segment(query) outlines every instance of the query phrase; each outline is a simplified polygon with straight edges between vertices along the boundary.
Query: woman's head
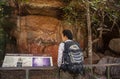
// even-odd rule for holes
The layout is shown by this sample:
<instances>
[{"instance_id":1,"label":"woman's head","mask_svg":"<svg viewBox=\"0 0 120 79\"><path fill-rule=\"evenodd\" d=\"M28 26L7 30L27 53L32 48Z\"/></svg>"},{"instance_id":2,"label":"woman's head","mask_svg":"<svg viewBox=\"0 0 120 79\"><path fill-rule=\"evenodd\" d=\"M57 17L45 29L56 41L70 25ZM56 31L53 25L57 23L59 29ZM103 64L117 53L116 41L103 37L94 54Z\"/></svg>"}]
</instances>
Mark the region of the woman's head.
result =
<instances>
[{"instance_id":1,"label":"woman's head","mask_svg":"<svg viewBox=\"0 0 120 79\"><path fill-rule=\"evenodd\" d=\"M64 41L68 39L72 40L73 38L72 32L70 30L67 29L63 30L62 35L63 42Z\"/></svg>"}]
</instances>

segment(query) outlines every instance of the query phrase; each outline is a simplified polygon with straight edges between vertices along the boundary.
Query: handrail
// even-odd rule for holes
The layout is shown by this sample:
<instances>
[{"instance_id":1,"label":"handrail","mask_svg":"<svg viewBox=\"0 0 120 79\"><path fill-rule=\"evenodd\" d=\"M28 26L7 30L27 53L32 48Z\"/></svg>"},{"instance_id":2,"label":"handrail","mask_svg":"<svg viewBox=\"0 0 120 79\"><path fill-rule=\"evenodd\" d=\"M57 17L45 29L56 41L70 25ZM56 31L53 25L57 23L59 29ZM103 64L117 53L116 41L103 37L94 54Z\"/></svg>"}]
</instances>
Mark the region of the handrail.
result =
<instances>
[{"instance_id":1,"label":"handrail","mask_svg":"<svg viewBox=\"0 0 120 79\"><path fill-rule=\"evenodd\" d=\"M97 66L102 67L104 66L107 67L107 79L110 79L110 66L120 66L120 63L110 63L112 64L108 63L110 64L94 64L88 65L84 65L84 67L99 67ZM93 74L93 71L92 72Z\"/></svg>"},{"instance_id":2,"label":"handrail","mask_svg":"<svg viewBox=\"0 0 120 79\"><path fill-rule=\"evenodd\" d=\"M50 66L48 67L0 67L0 70L25 70L26 72L26 79L29 79L29 70L51 70L59 68L56 66ZM103 66L107 67L107 79L110 79L110 66L120 66L120 63L111 63L107 64L91 64L91 65L89 64L85 64L84 67L103 67Z\"/></svg>"},{"instance_id":3,"label":"handrail","mask_svg":"<svg viewBox=\"0 0 120 79\"><path fill-rule=\"evenodd\" d=\"M43 66L39 67L0 67L0 70L13 70L11 69L16 70L20 69L23 70L27 69L31 70L34 69L32 70L41 69L54 69L58 67L56 66L48 66L42 67ZM109 64L90 64L92 65L88 64L85 64L84 67L90 67L103 66L120 66L120 63L113 63Z\"/></svg>"},{"instance_id":4,"label":"handrail","mask_svg":"<svg viewBox=\"0 0 120 79\"><path fill-rule=\"evenodd\" d=\"M29 71L32 70L52 70L57 67L51 66L47 67L49 66L46 67L0 67L0 70L25 70L26 74L26 78L24 79L29 79Z\"/></svg>"},{"instance_id":5,"label":"handrail","mask_svg":"<svg viewBox=\"0 0 120 79\"><path fill-rule=\"evenodd\" d=\"M84 65L84 67L88 67L101 66L120 66L120 63L110 63L112 64L108 63L110 64L90 64L92 65L88 64Z\"/></svg>"},{"instance_id":6,"label":"handrail","mask_svg":"<svg viewBox=\"0 0 120 79\"><path fill-rule=\"evenodd\" d=\"M39 70L37 69L44 70L49 70L57 68L53 66L48 66L50 67L46 66L48 67L0 67L0 70L27 70L25 69L30 70Z\"/></svg>"}]
</instances>

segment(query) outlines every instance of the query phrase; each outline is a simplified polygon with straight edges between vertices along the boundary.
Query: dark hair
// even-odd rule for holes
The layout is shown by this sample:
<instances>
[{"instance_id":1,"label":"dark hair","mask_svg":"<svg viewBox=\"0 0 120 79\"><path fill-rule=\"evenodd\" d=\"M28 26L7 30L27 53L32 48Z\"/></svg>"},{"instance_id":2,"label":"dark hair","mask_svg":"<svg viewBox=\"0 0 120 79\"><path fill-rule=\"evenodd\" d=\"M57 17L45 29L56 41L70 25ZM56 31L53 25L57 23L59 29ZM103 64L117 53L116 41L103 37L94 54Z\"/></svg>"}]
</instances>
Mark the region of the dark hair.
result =
<instances>
[{"instance_id":1,"label":"dark hair","mask_svg":"<svg viewBox=\"0 0 120 79\"><path fill-rule=\"evenodd\" d=\"M63 30L62 34L63 32L63 36L65 36L69 39L72 40L73 38L72 32L70 30L64 29L66 30Z\"/></svg>"}]
</instances>

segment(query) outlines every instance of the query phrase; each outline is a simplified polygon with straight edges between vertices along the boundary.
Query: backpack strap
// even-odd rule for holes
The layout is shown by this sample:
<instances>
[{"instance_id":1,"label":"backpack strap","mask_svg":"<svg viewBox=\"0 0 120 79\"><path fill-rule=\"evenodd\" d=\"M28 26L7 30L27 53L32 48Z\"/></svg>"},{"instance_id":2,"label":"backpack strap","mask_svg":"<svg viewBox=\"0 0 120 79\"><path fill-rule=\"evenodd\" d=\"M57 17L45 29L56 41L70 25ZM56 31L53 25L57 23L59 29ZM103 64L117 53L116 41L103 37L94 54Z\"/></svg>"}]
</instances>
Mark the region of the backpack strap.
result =
<instances>
[{"instance_id":1,"label":"backpack strap","mask_svg":"<svg viewBox=\"0 0 120 79\"><path fill-rule=\"evenodd\" d=\"M63 42L64 44L64 49L62 59L62 63L66 63L66 59L68 54L68 49L70 46L70 42L72 41L66 41L68 42Z\"/></svg>"},{"instance_id":2,"label":"backpack strap","mask_svg":"<svg viewBox=\"0 0 120 79\"><path fill-rule=\"evenodd\" d=\"M64 44L64 49L62 59L62 63L66 62L65 61L64 58L65 60L64 54L65 54L64 50L65 52L65 42L63 42Z\"/></svg>"}]
</instances>

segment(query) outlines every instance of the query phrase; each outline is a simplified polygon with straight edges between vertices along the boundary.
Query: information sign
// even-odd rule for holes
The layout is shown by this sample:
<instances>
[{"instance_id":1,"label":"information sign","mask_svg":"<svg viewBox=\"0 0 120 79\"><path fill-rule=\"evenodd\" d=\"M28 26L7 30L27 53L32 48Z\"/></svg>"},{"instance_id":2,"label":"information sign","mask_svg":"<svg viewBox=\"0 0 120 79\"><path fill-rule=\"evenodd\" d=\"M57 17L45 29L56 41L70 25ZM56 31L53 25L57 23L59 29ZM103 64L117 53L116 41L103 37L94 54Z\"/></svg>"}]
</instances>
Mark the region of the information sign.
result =
<instances>
[{"instance_id":1,"label":"information sign","mask_svg":"<svg viewBox=\"0 0 120 79\"><path fill-rule=\"evenodd\" d=\"M50 56L43 56L35 55L37 56L30 54L6 54L5 58L4 59L4 63L3 61L2 67L32 67L47 66L53 66L52 57Z\"/></svg>"}]
</instances>

